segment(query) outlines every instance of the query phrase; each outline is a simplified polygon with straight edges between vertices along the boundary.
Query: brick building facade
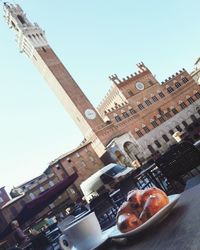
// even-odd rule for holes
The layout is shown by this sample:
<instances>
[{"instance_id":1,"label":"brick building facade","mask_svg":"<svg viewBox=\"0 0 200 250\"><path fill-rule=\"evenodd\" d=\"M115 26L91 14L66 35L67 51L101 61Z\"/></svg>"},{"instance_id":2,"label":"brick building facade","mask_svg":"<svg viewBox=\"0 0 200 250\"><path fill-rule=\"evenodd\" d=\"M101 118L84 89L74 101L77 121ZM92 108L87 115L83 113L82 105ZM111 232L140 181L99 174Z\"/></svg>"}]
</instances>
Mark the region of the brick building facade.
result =
<instances>
[{"instance_id":1,"label":"brick building facade","mask_svg":"<svg viewBox=\"0 0 200 250\"><path fill-rule=\"evenodd\" d=\"M177 131L183 131L189 137L188 127L192 126L195 131L190 140L195 140L199 138L200 132L198 127L200 114L199 106L200 102L200 91L199 86L187 71L183 69L173 75L160 84L155 78L149 69L142 63L138 64L139 71L125 78L121 79L116 75L109 76L113 85L100 105L95 109L48 43L43 30L36 24L32 24L27 18L20 6L4 3L5 18L10 28L14 30L20 51L25 53L36 67L52 89L83 134L85 139L82 146L60 157L51 164L51 170L61 178L63 174L67 174L72 170L76 169L79 173L80 178L77 185L104 164L114 161L131 165L133 161L138 160L143 163L158 154L162 153L171 145L176 142L172 136ZM90 147L90 151L96 162L92 162L91 157L84 150L85 147ZM62 174L60 171L62 165ZM82 155L80 159L78 155Z\"/></svg>"}]
</instances>

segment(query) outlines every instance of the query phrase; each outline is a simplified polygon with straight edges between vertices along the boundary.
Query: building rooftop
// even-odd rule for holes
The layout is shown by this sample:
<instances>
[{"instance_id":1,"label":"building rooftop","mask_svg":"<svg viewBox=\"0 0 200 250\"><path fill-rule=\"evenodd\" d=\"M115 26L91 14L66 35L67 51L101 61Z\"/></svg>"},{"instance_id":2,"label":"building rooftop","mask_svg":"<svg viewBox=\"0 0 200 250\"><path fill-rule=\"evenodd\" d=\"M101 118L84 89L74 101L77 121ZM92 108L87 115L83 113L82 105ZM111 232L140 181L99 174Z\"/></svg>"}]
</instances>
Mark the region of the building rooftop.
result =
<instances>
[{"instance_id":1,"label":"building rooftop","mask_svg":"<svg viewBox=\"0 0 200 250\"><path fill-rule=\"evenodd\" d=\"M68 152L63 154L51 162L50 161L49 166L51 166L58 162L60 160L79 150L82 148L83 148L91 143L92 142L84 142L86 143L82 144L78 147L70 151L68 151Z\"/></svg>"},{"instance_id":2,"label":"building rooftop","mask_svg":"<svg viewBox=\"0 0 200 250\"><path fill-rule=\"evenodd\" d=\"M21 194L21 195L14 198L10 200L0 208L1 209L3 209L8 206L20 199L25 196L25 193Z\"/></svg>"}]
</instances>

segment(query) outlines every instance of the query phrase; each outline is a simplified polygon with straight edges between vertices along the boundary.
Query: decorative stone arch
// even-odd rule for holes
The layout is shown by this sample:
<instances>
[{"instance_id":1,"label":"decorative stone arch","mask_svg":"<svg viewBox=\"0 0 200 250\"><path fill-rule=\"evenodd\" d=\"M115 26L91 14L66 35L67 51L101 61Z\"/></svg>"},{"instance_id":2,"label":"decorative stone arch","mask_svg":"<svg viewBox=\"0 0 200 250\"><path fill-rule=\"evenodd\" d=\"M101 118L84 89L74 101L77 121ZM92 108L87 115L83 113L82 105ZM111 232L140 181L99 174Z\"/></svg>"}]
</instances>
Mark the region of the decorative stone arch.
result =
<instances>
[{"instance_id":1,"label":"decorative stone arch","mask_svg":"<svg viewBox=\"0 0 200 250\"><path fill-rule=\"evenodd\" d=\"M125 142L123 146L124 148L124 150L132 161L137 160L137 156L135 154L135 150L136 152L138 151L134 143L129 141Z\"/></svg>"}]
</instances>

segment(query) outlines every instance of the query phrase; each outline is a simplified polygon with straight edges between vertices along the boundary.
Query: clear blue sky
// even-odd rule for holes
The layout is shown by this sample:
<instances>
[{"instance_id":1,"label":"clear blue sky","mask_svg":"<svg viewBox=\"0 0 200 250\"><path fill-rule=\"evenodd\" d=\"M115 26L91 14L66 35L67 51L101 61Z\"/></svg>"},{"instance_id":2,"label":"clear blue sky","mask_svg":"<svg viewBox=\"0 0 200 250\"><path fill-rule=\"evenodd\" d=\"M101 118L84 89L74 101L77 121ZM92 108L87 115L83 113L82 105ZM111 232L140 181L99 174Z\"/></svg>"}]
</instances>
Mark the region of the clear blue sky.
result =
<instances>
[{"instance_id":1,"label":"clear blue sky","mask_svg":"<svg viewBox=\"0 0 200 250\"><path fill-rule=\"evenodd\" d=\"M110 86L109 75L117 73L121 78L136 71L135 64L142 61L148 66L160 81L184 67L190 72L193 68L194 61L200 56L200 33L199 29L200 19L200 0L171 0L167 1L153 0L126 0L120 1L112 0L88 1L51 0L34 1L20 0L16 3L21 5L30 20L37 23L45 30L48 41L84 92L95 106L99 103ZM0 132L0 186L6 185L8 191L12 187L20 184L42 173L51 161L60 155L76 147L82 140L82 136L64 109L41 76L25 55L19 53L15 41L14 35L1 17L0 22L0 111L1 115ZM3 16L3 11L1 7L1 16Z\"/></svg>"}]
</instances>

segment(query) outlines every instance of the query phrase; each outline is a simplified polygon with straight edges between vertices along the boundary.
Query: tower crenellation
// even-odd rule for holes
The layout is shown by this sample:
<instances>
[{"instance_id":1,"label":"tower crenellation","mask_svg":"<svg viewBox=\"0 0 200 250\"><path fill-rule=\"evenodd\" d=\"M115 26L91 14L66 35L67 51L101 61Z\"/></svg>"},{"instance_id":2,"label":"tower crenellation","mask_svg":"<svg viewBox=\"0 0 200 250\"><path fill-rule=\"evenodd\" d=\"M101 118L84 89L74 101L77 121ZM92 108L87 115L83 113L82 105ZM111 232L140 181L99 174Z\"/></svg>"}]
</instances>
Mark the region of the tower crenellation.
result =
<instances>
[{"instance_id":1,"label":"tower crenellation","mask_svg":"<svg viewBox=\"0 0 200 250\"><path fill-rule=\"evenodd\" d=\"M162 80L161 84L165 84L169 82L170 81L177 79L179 76L183 75L183 73L187 73L187 72L184 68L180 70L167 78L163 81Z\"/></svg>"},{"instance_id":2,"label":"tower crenellation","mask_svg":"<svg viewBox=\"0 0 200 250\"><path fill-rule=\"evenodd\" d=\"M150 72L148 68L143 64L145 63L140 62L142 63L137 64L137 66L139 69L136 73L135 71L133 76L133 74L131 74L128 76L122 78L122 80L115 74L114 74L110 76L109 77L110 80L113 81L114 84L119 84L124 83L128 81L131 81L136 79L136 77L140 77L143 74L147 72Z\"/></svg>"},{"instance_id":3,"label":"tower crenellation","mask_svg":"<svg viewBox=\"0 0 200 250\"><path fill-rule=\"evenodd\" d=\"M48 43L45 37L45 32L41 29L37 23L32 24L27 18L25 13L23 11L19 5L16 5L4 3L4 17L9 27L9 28L13 29L16 35L16 39L20 52L24 52L27 56L31 58L33 55L33 50L36 48L48 46Z\"/></svg>"}]
</instances>

